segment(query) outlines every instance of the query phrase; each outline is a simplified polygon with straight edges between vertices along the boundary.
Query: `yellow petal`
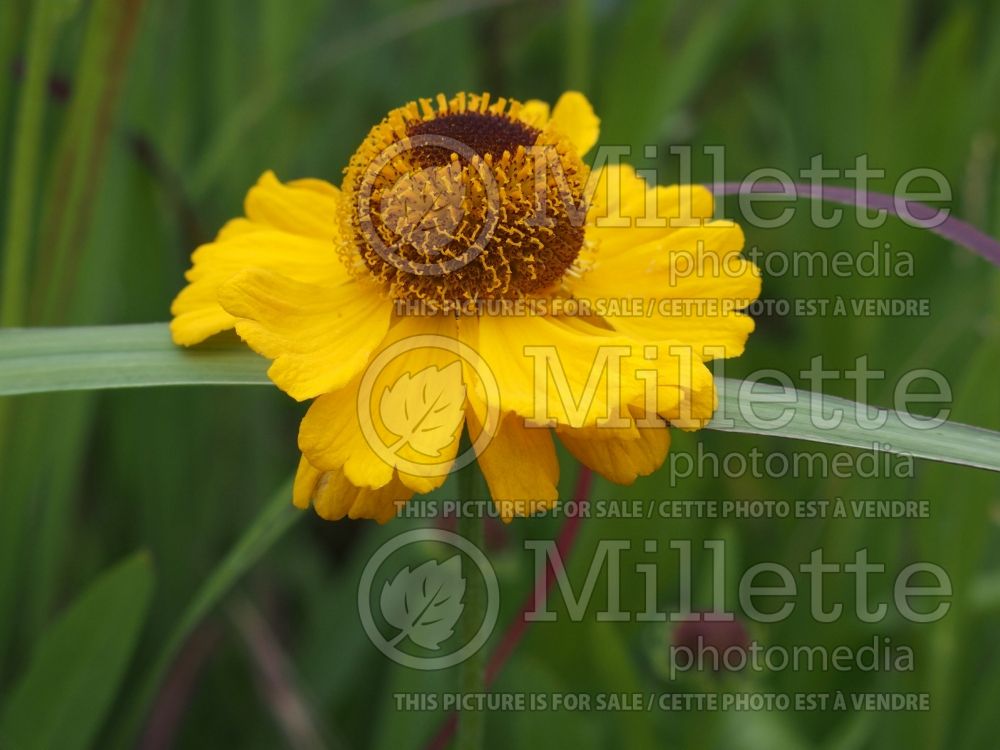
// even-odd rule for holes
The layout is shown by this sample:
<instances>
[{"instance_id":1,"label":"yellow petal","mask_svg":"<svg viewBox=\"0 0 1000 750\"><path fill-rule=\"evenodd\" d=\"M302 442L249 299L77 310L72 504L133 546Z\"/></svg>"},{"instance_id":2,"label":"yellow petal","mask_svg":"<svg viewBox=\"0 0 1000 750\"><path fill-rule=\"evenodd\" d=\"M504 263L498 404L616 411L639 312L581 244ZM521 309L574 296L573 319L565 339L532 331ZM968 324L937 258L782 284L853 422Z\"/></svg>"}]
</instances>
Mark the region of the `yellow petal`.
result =
<instances>
[{"instance_id":1,"label":"yellow petal","mask_svg":"<svg viewBox=\"0 0 1000 750\"><path fill-rule=\"evenodd\" d=\"M563 94L554 107L547 126L567 137L581 156L587 153L598 141L600 121L589 102L584 95L578 92L571 91Z\"/></svg>"},{"instance_id":2,"label":"yellow petal","mask_svg":"<svg viewBox=\"0 0 1000 750\"><path fill-rule=\"evenodd\" d=\"M740 311L760 295L760 277L753 264L738 256L745 242L741 229L730 221L709 221L713 208L713 196L702 186L650 187L627 165L614 165L602 170L588 217L587 244L580 257L584 271L579 277L567 277L567 286L575 296L598 305L627 297L635 307L617 312L613 306L601 314L614 329L638 340L672 340L709 350L703 359L740 355L754 322Z\"/></svg>"},{"instance_id":3,"label":"yellow petal","mask_svg":"<svg viewBox=\"0 0 1000 750\"><path fill-rule=\"evenodd\" d=\"M718 405L718 399L714 379L706 366L695 367L694 373L689 382L682 384L668 384L661 387L658 393L657 414L673 426L688 430L702 429L711 419Z\"/></svg>"},{"instance_id":4,"label":"yellow petal","mask_svg":"<svg viewBox=\"0 0 1000 750\"><path fill-rule=\"evenodd\" d=\"M383 487L391 481L394 475L393 466L373 450L361 429L357 409L359 376L341 390L318 397L311 405L300 426L298 441L300 449L310 462L322 471L342 470L354 484L371 488Z\"/></svg>"},{"instance_id":5,"label":"yellow petal","mask_svg":"<svg viewBox=\"0 0 1000 750\"><path fill-rule=\"evenodd\" d=\"M257 352L274 361L267 373L276 385L297 400L303 400L344 386L365 364L369 355L380 342L388 328L391 306L372 286L352 279L335 285L307 284L270 271L251 269L240 273L221 287L219 294L220 302L226 311L237 319L236 332Z\"/></svg>"},{"instance_id":6,"label":"yellow petal","mask_svg":"<svg viewBox=\"0 0 1000 750\"><path fill-rule=\"evenodd\" d=\"M215 334L233 327L235 320L218 302L219 288L241 271L248 268L259 268L277 271L296 281L336 284L347 279L346 271L328 242L294 235L254 225L234 227L227 223L228 232L215 242L200 246L192 256L194 265L186 274L189 283L176 297L171 307L174 319L171 323L171 331L175 343L186 345L196 344Z\"/></svg>"},{"instance_id":7,"label":"yellow petal","mask_svg":"<svg viewBox=\"0 0 1000 750\"><path fill-rule=\"evenodd\" d=\"M527 420L527 424L579 428L623 429L635 424L630 411L637 409L657 414L693 430L711 418L716 405L713 376L700 355L700 346L676 340L635 339L576 318L483 316L476 320L475 344L499 390L501 412L513 411ZM475 394L478 401L485 401L484 388L476 384Z\"/></svg>"},{"instance_id":8,"label":"yellow petal","mask_svg":"<svg viewBox=\"0 0 1000 750\"><path fill-rule=\"evenodd\" d=\"M549 120L550 112L550 107L548 103L537 99L525 101L518 113L518 117L524 122L538 129L543 129Z\"/></svg>"},{"instance_id":9,"label":"yellow petal","mask_svg":"<svg viewBox=\"0 0 1000 750\"><path fill-rule=\"evenodd\" d=\"M321 476L322 472L310 464L306 457L302 455L299 462L293 486L293 504L300 509L308 508L312 500L314 490Z\"/></svg>"},{"instance_id":10,"label":"yellow petal","mask_svg":"<svg viewBox=\"0 0 1000 750\"><path fill-rule=\"evenodd\" d=\"M349 481L360 487L381 488L396 477L411 490L426 493L441 485L451 470L459 445L465 413L466 389L457 352L457 325L450 316L412 317L398 318L364 370L356 374L344 388L318 398L310 408L300 427L299 446L312 464L322 470L342 470Z\"/></svg>"},{"instance_id":11,"label":"yellow petal","mask_svg":"<svg viewBox=\"0 0 1000 750\"><path fill-rule=\"evenodd\" d=\"M339 196L338 188L318 180L302 180L283 185L268 171L247 196L248 218L232 219L222 228L213 242L202 245L192 255L192 266L186 274L188 284L172 303L171 333L176 344L195 345L215 334L233 327L235 320L218 302L218 289L240 271L249 268L261 268L276 271L296 281L333 284L347 279L347 273L335 249L339 234L335 221Z\"/></svg>"},{"instance_id":12,"label":"yellow petal","mask_svg":"<svg viewBox=\"0 0 1000 750\"><path fill-rule=\"evenodd\" d=\"M714 212L714 197L708 189L699 185L651 186L628 164L609 164L602 169L597 177L587 216L587 236L593 245L598 245L600 254L604 256L657 239L680 229L703 226ZM583 258L588 259L585 247Z\"/></svg>"},{"instance_id":13,"label":"yellow petal","mask_svg":"<svg viewBox=\"0 0 1000 750\"><path fill-rule=\"evenodd\" d=\"M327 520L370 518L383 524L397 515L400 507L412 497L413 492L395 480L378 489L373 489L355 486L339 471L319 471L302 456L296 478L294 503L299 507L306 508L311 502L319 516Z\"/></svg>"},{"instance_id":14,"label":"yellow petal","mask_svg":"<svg viewBox=\"0 0 1000 750\"><path fill-rule=\"evenodd\" d=\"M546 428L526 427L523 418L508 412L502 417L498 429L484 450L479 453L477 459L502 520L507 524L516 516L530 515L554 507L558 500L559 467L550 430ZM470 433L478 434L486 405L479 403L474 407L470 405L468 416Z\"/></svg>"},{"instance_id":15,"label":"yellow petal","mask_svg":"<svg viewBox=\"0 0 1000 750\"><path fill-rule=\"evenodd\" d=\"M484 315L479 319L477 348L499 387L502 411L512 411L537 424L562 424L580 427L614 418L624 406L643 394L643 383L633 377L637 364L650 366L643 358L643 349L627 338L574 321L570 323L549 317Z\"/></svg>"},{"instance_id":16,"label":"yellow petal","mask_svg":"<svg viewBox=\"0 0 1000 750\"><path fill-rule=\"evenodd\" d=\"M502 412L512 411L528 420L529 425L616 428L628 427L634 422L628 409L633 406L680 418L710 418L714 402L705 413L704 408L712 399L696 399L694 394L713 390L712 375L699 355L700 349L684 342L667 340L639 340L571 318L481 316L478 321L477 347L499 389ZM483 388L476 387L478 399L485 401ZM697 404L701 410L692 412L689 404Z\"/></svg>"},{"instance_id":17,"label":"yellow petal","mask_svg":"<svg viewBox=\"0 0 1000 750\"><path fill-rule=\"evenodd\" d=\"M717 406L714 375L698 356L698 349L688 344L672 342L662 342L649 345L652 355L653 371L650 375L655 374L655 396L651 387L642 400L631 403L633 413L643 414L652 413L676 426L692 430L701 428L711 419Z\"/></svg>"},{"instance_id":18,"label":"yellow petal","mask_svg":"<svg viewBox=\"0 0 1000 750\"><path fill-rule=\"evenodd\" d=\"M575 297L590 302L615 330L639 340L669 340L689 344L697 349L702 359L737 356L742 353L746 339L754 327L753 319L741 312L759 296L761 288L760 274L755 265L739 255L744 243L741 228L729 221L715 221L701 227L672 230L651 241L617 249L599 246L588 269L569 284ZM607 305L608 301L623 300L627 295L630 305Z\"/></svg>"},{"instance_id":19,"label":"yellow petal","mask_svg":"<svg viewBox=\"0 0 1000 750\"><path fill-rule=\"evenodd\" d=\"M331 241L338 232L336 222L339 204L339 190L328 183L314 179L304 179L282 184L272 171L264 173L245 198L244 207L247 218L254 222L292 233Z\"/></svg>"},{"instance_id":20,"label":"yellow petal","mask_svg":"<svg viewBox=\"0 0 1000 750\"><path fill-rule=\"evenodd\" d=\"M649 475L661 466L667 455L670 444L670 435L667 426L639 428L622 436L604 434L610 431L594 428L577 429L559 428L557 433L565 446L577 460L616 484L632 484L637 477Z\"/></svg>"}]
</instances>

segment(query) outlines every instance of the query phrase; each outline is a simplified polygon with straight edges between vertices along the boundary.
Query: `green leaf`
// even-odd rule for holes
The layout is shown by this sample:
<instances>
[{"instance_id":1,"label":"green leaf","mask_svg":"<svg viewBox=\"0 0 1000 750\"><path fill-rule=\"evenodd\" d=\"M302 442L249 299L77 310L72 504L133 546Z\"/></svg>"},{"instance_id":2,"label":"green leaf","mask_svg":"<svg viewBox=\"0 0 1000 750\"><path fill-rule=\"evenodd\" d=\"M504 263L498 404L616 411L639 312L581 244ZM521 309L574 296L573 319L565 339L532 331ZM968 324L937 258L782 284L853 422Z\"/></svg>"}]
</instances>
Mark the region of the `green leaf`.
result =
<instances>
[{"instance_id":1,"label":"green leaf","mask_svg":"<svg viewBox=\"0 0 1000 750\"><path fill-rule=\"evenodd\" d=\"M26 671L5 703L0 719L0 746L14 750L58 748L65 750L88 748L113 704L147 613L154 577L148 554L139 553L104 573L42 634Z\"/></svg>"},{"instance_id":2,"label":"green leaf","mask_svg":"<svg viewBox=\"0 0 1000 750\"><path fill-rule=\"evenodd\" d=\"M707 428L716 430L775 436L871 450L877 444L887 452L932 460L1000 471L1000 433L958 423L947 422L934 427L915 427L903 421L916 422L919 418L886 409L878 409L844 399L758 382L743 381L725 378L719 380L719 409ZM836 427L823 426L820 417L830 418L835 411L843 415ZM885 423L877 428L867 426L861 422L885 418ZM859 423L858 415L865 415Z\"/></svg>"},{"instance_id":3,"label":"green leaf","mask_svg":"<svg viewBox=\"0 0 1000 750\"><path fill-rule=\"evenodd\" d=\"M212 341L202 345L195 351L183 349L171 341L166 323L114 326L20 329L0 329L0 395L8 395L58 391L174 385L227 384L260 385L269 383L266 374L267 362L234 340Z\"/></svg>"},{"instance_id":4,"label":"green leaf","mask_svg":"<svg viewBox=\"0 0 1000 750\"><path fill-rule=\"evenodd\" d=\"M32 5L26 45L26 78L18 108L11 151L12 165L5 187L9 202L2 240L2 269L0 273L0 325L18 325L24 322L28 273L30 265L32 224L39 180L39 165L43 153L47 94L46 87L52 55L62 23L67 20L75 8L76 1L41 0Z\"/></svg>"},{"instance_id":5,"label":"green leaf","mask_svg":"<svg viewBox=\"0 0 1000 750\"><path fill-rule=\"evenodd\" d=\"M266 361L233 340L218 339L189 351L171 344L166 323L121 326L0 330L0 396L50 391L152 386L222 384L267 385ZM927 430L909 425L896 411L871 409L851 401L763 383L750 384L731 379L719 379L720 409L707 428L725 431L776 436L871 450L876 442L888 452L945 462L1000 471L1000 433L951 422ZM832 429L816 423L818 414L828 415L836 409L844 413L840 424ZM886 415L885 424L873 429L859 423L858 414L872 416L877 413Z\"/></svg>"}]
</instances>

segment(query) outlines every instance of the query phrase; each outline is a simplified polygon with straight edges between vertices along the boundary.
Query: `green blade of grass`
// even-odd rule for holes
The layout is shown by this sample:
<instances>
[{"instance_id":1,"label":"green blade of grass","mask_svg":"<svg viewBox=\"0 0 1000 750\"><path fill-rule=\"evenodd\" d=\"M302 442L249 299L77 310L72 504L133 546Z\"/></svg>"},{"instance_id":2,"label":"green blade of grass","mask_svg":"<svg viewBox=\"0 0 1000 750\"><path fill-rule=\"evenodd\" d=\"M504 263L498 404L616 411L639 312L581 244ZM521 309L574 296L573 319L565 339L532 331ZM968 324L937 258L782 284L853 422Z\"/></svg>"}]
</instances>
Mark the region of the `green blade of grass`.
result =
<instances>
[{"instance_id":1,"label":"green blade of grass","mask_svg":"<svg viewBox=\"0 0 1000 750\"><path fill-rule=\"evenodd\" d=\"M5 701L0 717L0 746L26 750L57 747L67 750L85 750L112 708L147 614L154 581L152 566L148 554L138 553L105 573L86 590L40 637L27 670Z\"/></svg>"},{"instance_id":2,"label":"green blade of grass","mask_svg":"<svg viewBox=\"0 0 1000 750\"><path fill-rule=\"evenodd\" d=\"M719 408L707 429L774 436L869 450L876 447L885 452L986 469L1000 472L1000 432L947 421L935 427L914 427L903 421L918 422L921 418L891 410L873 407L848 400L798 389L727 378L717 379L719 390ZM816 422L832 417L835 412L842 415L836 427L824 427ZM883 420L879 427L865 426L865 420Z\"/></svg>"},{"instance_id":3,"label":"green blade of grass","mask_svg":"<svg viewBox=\"0 0 1000 750\"><path fill-rule=\"evenodd\" d=\"M36 190L39 180L39 164L42 158L45 107L47 96L46 84L49 73L52 53L62 23L73 15L77 4L72 0L44 0L33 5L29 27L26 60L26 77L19 102L12 151L12 165L7 183L9 202L3 242L2 293L0 297L0 325L12 326L23 323L30 261L32 226L35 215Z\"/></svg>"},{"instance_id":4,"label":"green blade of grass","mask_svg":"<svg viewBox=\"0 0 1000 750\"><path fill-rule=\"evenodd\" d=\"M21 41L24 31L24 12L23 3L13 2L0 3L0 59L5 61L13 59ZM2 158L9 118L8 111L15 86L6 86L0 87L0 158Z\"/></svg>"},{"instance_id":5,"label":"green blade of grass","mask_svg":"<svg viewBox=\"0 0 1000 750\"><path fill-rule=\"evenodd\" d=\"M73 318L69 312L75 291L81 293L80 271L88 261L88 243L79 240L88 236L99 191L92 188L101 182L107 165L106 150L112 134L112 118L127 71L143 0L103 0L88 5L84 44L73 80L71 104L54 153L52 170L44 200L36 247L35 276L27 318L32 324L54 324Z\"/></svg>"},{"instance_id":6,"label":"green blade of grass","mask_svg":"<svg viewBox=\"0 0 1000 750\"><path fill-rule=\"evenodd\" d=\"M166 323L119 326L0 330L0 396L37 392L174 385L267 385L265 360L233 341L217 341L187 351L171 344ZM915 427L904 421L908 416L891 410L877 409L843 399L766 384L719 378L720 408L708 429L775 436L866 449L873 448L932 460L1000 471L1000 433L948 421L931 429ZM835 429L817 424L819 414L843 413ZM870 420L882 414L885 423L876 428L867 427L858 417L863 414Z\"/></svg>"},{"instance_id":7,"label":"green blade of grass","mask_svg":"<svg viewBox=\"0 0 1000 750\"><path fill-rule=\"evenodd\" d=\"M269 383L266 376L267 362L234 340L207 342L195 351L183 349L172 344L166 323L136 325L0 330L0 395L9 395L70 390L85 390L174 385L264 385Z\"/></svg>"}]
</instances>

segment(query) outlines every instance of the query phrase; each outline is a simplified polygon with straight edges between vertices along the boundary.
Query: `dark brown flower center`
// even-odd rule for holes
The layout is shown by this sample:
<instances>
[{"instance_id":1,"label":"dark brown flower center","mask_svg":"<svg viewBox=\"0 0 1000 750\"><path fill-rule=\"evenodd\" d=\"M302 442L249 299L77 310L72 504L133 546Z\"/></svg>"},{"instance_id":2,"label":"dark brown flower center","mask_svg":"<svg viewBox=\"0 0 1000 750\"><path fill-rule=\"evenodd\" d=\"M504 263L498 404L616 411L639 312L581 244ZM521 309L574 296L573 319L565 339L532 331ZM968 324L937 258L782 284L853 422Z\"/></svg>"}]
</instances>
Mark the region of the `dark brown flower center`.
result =
<instances>
[{"instance_id":1,"label":"dark brown flower center","mask_svg":"<svg viewBox=\"0 0 1000 750\"><path fill-rule=\"evenodd\" d=\"M504 115L465 112L443 115L431 120L416 122L407 127L409 137L436 136L442 139L442 143L454 142L485 158L488 154L495 160L500 159L505 151L515 153L519 147L529 148L534 145L541 131L525 123L515 121ZM424 146L421 152L422 157L426 152L426 166L441 166L450 162L453 151L446 147Z\"/></svg>"},{"instance_id":2,"label":"dark brown flower center","mask_svg":"<svg viewBox=\"0 0 1000 750\"><path fill-rule=\"evenodd\" d=\"M398 299L422 301L437 310L492 299L514 299L552 289L573 264L584 242L583 190L588 171L572 148L563 140L520 120L520 104L501 101L489 107L486 98L459 96L434 110L425 101L422 112L415 103L394 111L373 130L352 159L345 181L344 223L351 228L355 245L348 253L350 263L360 255L364 269Z\"/></svg>"}]
</instances>

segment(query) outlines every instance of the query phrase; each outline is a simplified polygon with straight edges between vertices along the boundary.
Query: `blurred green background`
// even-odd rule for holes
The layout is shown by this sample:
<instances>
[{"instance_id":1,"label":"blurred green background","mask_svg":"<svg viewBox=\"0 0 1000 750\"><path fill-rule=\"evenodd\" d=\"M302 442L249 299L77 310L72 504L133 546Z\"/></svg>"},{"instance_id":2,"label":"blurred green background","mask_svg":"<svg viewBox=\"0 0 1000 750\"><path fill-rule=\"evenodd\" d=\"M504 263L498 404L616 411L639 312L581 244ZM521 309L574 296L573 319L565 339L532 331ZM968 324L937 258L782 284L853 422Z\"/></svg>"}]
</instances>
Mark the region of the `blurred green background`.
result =
<instances>
[{"instance_id":1,"label":"blurred green background","mask_svg":"<svg viewBox=\"0 0 1000 750\"><path fill-rule=\"evenodd\" d=\"M23 246L30 262L4 324L81 325L165 320L193 248L240 211L245 190L268 168L284 179L314 175L337 182L352 151L383 113L415 97L466 90L553 101L570 86L588 93L602 119L602 144L656 144L662 180L677 179L672 144L725 145L729 180L766 165L796 173L821 153L828 167L849 168L860 153L888 174L872 188L890 192L898 175L914 167L938 168L954 186L954 213L1000 236L1000 5L990 0L803 3L796 0L573 0L569 2L234 0L4 0L0 6L0 205L4 247ZM451 689L453 675L413 673L390 663L365 639L355 601L359 571L377 543L415 522L328 524L306 512L255 565L253 554L236 555L239 584L208 616L182 621L195 596L296 465L295 434L303 409L274 388L188 388L20 397L0 402L0 729L32 741L10 747L347 748L422 747L442 719L441 712L397 712L391 695L399 690ZM687 692L705 690L930 692L931 712L513 713L488 717L488 746L724 748L728 749L992 748L1000 731L1000 545L1000 483L985 472L920 463L907 478L703 477L671 482L668 468L624 490L599 480L592 496L678 499L919 498L931 501L930 519L585 521L569 571L580 582L599 539L661 540L726 539L733 572L765 560L797 568L817 546L841 563L864 547L892 573L919 559L944 566L955 588L949 615L933 625L811 621L805 593L791 619L750 630L764 644L862 645L883 634L915 650L914 672L775 672L669 680L660 662L671 634L667 624L558 621L533 625L498 681L498 690ZM931 300L929 318L763 316L743 358L727 365L729 377L772 366L795 375L820 353L831 368L848 368L862 353L887 374L869 400L888 405L895 380L914 367L937 368L953 385L956 419L1000 430L1000 285L996 268L943 240L894 221L870 231L848 217L837 229L814 229L804 203L795 221L779 230L747 228L748 245L769 253L868 251L876 240L914 255L913 277L765 278L764 298L901 297ZM491 554L502 580L504 623L530 588L533 572L522 540L555 536L560 520L518 520L493 539ZM111 643L91 662L49 626L103 571L142 549L105 590L92 590L77 627L137 634L130 660ZM816 448L780 440L705 432L675 437L674 452L796 452ZM840 575L828 583L829 601L854 602L853 579ZM643 581L626 565L624 599L637 601ZM677 577L661 575L661 603L677 602ZM711 161L695 156L695 180L711 181ZM576 467L563 455L565 498L571 494ZM67 697L73 712L53 718L45 709ZM710 559L696 554L696 578L711 576ZM853 383L832 382L831 392L853 398ZM891 594L884 578L872 600Z\"/></svg>"}]
</instances>

